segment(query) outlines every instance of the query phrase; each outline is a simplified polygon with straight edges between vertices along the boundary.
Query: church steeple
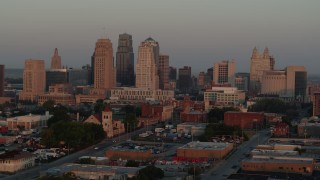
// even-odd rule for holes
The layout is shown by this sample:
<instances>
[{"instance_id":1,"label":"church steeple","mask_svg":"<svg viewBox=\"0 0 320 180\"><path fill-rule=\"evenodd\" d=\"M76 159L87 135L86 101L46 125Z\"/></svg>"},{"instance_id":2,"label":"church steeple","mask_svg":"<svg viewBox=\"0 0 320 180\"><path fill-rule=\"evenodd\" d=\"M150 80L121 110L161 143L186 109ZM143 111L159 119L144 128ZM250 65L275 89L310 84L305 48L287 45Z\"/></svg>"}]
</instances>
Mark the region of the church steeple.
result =
<instances>
[{"instance_id":1,"label":"church steeple","mask_svg":"<svg viewBox=\"0 0 320 180\"><path fill-rule=\"evenodd\" d=\"M259 54L257 48L255 46L252 53L252 58L257 58Z\"/></svg>"}]
</instances>

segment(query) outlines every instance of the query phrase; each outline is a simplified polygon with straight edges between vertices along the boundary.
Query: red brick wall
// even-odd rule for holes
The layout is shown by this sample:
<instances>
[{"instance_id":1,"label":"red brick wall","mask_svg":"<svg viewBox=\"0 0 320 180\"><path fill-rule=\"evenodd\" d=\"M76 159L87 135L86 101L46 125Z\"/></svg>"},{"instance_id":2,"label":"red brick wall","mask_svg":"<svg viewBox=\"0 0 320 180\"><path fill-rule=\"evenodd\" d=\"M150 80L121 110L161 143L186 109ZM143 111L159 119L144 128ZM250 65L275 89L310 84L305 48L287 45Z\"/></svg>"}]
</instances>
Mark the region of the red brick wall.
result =
<instances>
[{"instance_id":1,"label":"red brick wall","mask_svg":"<svg viewBox=\"0 0 320 180\"><path fill-rule=\"evenodd\" d=\"M238 126L243 129L255 129L256 123L258 128L262 125L264 120L264 116L263 113L247 112L225 112L224 117L224 124L230 126Z\"/></svg>"}]
</instances>

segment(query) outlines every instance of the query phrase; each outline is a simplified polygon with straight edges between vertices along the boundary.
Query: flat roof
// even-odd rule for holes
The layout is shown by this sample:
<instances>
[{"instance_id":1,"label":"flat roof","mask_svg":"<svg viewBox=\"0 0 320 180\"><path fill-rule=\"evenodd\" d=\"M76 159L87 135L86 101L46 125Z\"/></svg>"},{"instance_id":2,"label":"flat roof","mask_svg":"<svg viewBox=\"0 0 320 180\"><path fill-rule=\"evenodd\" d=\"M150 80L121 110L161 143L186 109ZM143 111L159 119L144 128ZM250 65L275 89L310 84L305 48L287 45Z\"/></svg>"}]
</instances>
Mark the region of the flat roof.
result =
<instances>
[{"instance_id":1,"label":"flat roof","mask_svg":"<svg viewBox=\"0 0 320 180\"><path fill-rule=\"evenodd\" d=\"M259 163L286 163L291 164L289 163L302 164L312 164L313 162L313 160L299 159L278 159L274 157L270 157L268 158L256 158L246 159L242 160L242 162L246 162Z\"/></svg>"},{"instance_id":2,"label":"flat roof","mask_svg":"<svg viewBox=\"0 0 320 180\"><path fill-rule=\"evenodd\" d=\"M101 172L109 173L122 174L135 174L141 169L145 167L129 167L113 166L95 165L79 164L67 163L69 164L64 164L60 166L51 168L47 170L48 173L52 172L52 173L56 172L63 173L73 171Z\"/></svg>"},{"instance_id":3,"label":"flat roof","mask_svg":"<svg viewBox=\"0 0 320 180\"><path fill-rule=\"evenodd\" d=\"M231 143L226 143L210 142L191 142L189 143L184 145L178 148L179 149L188 149L205 150L223 150L228 147L234 145Z\"/></svg>"}]
</instances>

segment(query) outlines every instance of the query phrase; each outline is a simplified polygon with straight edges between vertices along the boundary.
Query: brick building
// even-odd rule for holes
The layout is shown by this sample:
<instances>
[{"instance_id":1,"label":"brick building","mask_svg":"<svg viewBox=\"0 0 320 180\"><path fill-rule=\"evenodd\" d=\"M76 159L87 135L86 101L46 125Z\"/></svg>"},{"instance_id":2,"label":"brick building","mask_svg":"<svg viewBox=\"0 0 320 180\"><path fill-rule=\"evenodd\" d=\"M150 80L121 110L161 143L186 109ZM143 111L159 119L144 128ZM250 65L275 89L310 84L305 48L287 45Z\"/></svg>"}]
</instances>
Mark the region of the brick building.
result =
<instances>
[{"instance_id":1,"label":"brick building","mask_svg":"<svg viewBox=\"0 0 320 180\"><path fill-rule=\"evenodd\" d=\"M152 153L150 150L146 150L130 149L115 149L111 148L113 149L109 149L105 152L105 156L110 159L116 159L118 160L120 158L124 160L148 160L152 158Z\"/></svg>"},{"instance_id":2,"label":"brick building","mask_svg":"<svg viewBox=\"0 0 320 180\"><path fill-rule=\"evenodd\" d=\"M242 112L230 111L224 113L224 124L230 126L238 126L242 129L259 129L263 126L265 118L263 113L255 112Z\"/></svg>"},{"instance_id":3,"label":"brick building","mask_svg":"<svg viewBox=\"0 0 320 180\"><path fill-rule=\"evenodd\" d=\"M279 123L281 124L276 125L273 130L273 135L276 137L287 137L289 134L289 125L284 123Z\"/></svg>"},{"instance_id":4,"label":"brick building","mask_svg":"<svg viewBox=\"0 0 320 180\"><path fill-rule=\"evenodd\" d=\"M207 158L218 158L220 159L226 156L233 148L233 144L231 143L223 143L205 142L191 142L177 149L177 157L186 158L196 159Z\"/></svg>"}]
</instances>

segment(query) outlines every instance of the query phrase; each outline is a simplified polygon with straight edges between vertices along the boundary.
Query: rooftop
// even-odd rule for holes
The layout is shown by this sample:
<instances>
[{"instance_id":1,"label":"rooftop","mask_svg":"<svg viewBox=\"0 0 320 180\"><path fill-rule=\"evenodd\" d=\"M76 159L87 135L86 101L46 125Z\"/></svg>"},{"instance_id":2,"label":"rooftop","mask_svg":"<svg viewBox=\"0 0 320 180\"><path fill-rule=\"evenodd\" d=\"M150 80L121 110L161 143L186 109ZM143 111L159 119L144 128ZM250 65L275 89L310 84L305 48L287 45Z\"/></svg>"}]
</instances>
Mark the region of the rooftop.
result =
<instances>
[{"instance_id":1,"label":"rooftop","mask_svg":"<svg viewBox=\"0 0 320 180\"><path fill-rule=\"evenodd\" d=\"M230 143L224 143L208 142L202 142L196 141L198 142L191 142L185 145L178 148L179 149L188 149L205 150L223 150L228 147L234 145Z\"/></svg>"}]
</instances>

